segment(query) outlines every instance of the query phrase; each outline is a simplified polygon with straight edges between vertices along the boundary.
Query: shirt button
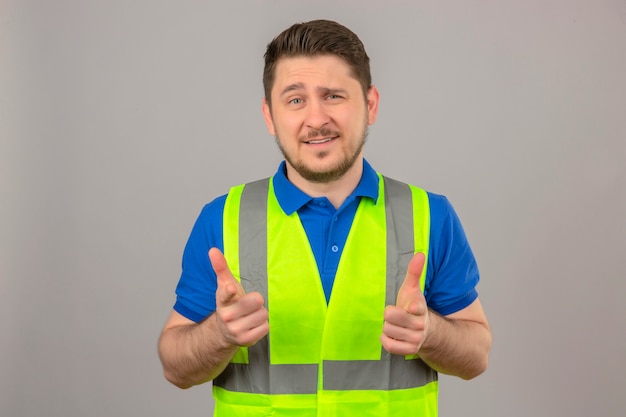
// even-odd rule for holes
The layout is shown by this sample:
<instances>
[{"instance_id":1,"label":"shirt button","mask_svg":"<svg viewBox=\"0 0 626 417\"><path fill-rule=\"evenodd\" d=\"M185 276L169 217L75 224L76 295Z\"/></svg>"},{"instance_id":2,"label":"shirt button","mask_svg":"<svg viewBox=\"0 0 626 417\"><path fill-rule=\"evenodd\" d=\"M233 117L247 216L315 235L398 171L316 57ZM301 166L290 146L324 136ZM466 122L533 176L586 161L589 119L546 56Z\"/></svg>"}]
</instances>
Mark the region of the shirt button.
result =
<instances>
[{"instance_id":1,"label":"shirt button","mask_svg":"<svg viewBox=\"0 0 626 417\"><path fill-rule=\"evenodd\" d=\"M323 201L322 201L318 204L322 207L326 207L326 203Z\"/></svg>"},{"instance_id":2,"label":"shirt button","mask_svg":"<svg viewBox=\"0 0 626 417\"><path fill-rule=\"evenodd\" d=\"M338 253L339 247L337 245L333 245L331 248L332 252L336 253L337 251Z\"/></svg>"}]
</instances>

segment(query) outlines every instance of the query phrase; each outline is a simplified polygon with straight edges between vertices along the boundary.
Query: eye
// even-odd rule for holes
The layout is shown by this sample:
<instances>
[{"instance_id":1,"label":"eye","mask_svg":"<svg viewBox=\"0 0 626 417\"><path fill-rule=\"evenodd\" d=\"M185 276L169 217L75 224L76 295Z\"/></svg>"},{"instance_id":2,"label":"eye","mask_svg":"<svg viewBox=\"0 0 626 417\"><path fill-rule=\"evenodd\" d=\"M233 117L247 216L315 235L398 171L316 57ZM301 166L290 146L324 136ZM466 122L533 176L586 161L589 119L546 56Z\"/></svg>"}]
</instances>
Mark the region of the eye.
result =
<instances>
[{"instance_id":1,"label":"eye","mask_svg":"<svg viewBox=\"0 0 626 417\"><path fill-rule=\"evenodd\" d=\"M301 103L304 101L300 98L293 98L288 101L288 103L296 105L302 104Z\"/></svg>"},{"instance_id":2,"label":"eye","mask_svg":"<svg viewBox=\"0 0 626 417\"><path fill-rule=\"evenodd\" d=\"M326 96L326 100L331 101L336 101L343 100L345 97L339 94L329 94Z\"/></svg>"}]
</instances>

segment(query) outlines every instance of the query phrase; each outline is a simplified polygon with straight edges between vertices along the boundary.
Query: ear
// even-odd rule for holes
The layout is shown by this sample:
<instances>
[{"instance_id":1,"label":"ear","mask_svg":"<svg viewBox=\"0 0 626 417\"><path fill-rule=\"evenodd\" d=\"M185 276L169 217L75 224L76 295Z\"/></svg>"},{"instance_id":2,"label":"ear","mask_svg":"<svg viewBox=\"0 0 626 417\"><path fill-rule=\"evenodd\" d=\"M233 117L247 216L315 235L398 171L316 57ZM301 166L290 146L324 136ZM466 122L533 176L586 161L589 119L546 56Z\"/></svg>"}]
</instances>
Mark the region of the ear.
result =
<instances>
[{"instance_id":1,"label":"ear","mask_svg":"<svg viewBox=\"0 0 626 417\"><path fill-rule=\"evenodd\" d=\"M263 98L262 105L262 109L263 115L268 131L270 135L275 136L275 129L271 113L270 105L267 102L266 98Z\"/></svg>"},{"instance_id":2,"label":"ear","mask_svg":"<svg viewBox=\"0 0 626 417\"><path fill-rule=\"evenodd\" d=\"M371 125L375 123L377 117L379 100L379 93L376 87L372 86L369 90L367 94L368 121L368 124Z\"/></svg>"}]
</instances>

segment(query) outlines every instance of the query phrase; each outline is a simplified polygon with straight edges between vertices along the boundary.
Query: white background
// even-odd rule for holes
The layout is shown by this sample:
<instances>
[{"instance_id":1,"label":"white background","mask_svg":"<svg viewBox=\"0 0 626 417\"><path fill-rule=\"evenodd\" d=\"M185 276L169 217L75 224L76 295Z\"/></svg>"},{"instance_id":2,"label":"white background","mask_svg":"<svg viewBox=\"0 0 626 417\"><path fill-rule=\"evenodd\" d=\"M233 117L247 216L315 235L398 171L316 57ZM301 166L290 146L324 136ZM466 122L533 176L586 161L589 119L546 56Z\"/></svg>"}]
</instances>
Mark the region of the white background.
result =
<instances>
[{"instance_id":1,"label":"white background","mask_svg":"<svg viewBox=\"0 0 626 417\"><path fill-rule=\"evenodd\" d=\"M384 174L448 196L460 215L482 270L479 293L493 328L494 342L489 371L472 382L441 376L441 416L623 416L626 409L626 279L626 120L626 4L625 0L463 1L306 1L0 0L0 416L138 416L211 415L210 384L182 391L164 381L156 352L156 340L173 304L182 251L192 225L203 204L226 191L229 186L272 174L281 157L260 116L262 56L269 40L294 22L320 18L337 19L362 37L372 61L373 78L381 93L379 122L371 129L365 157Z\"/></svg>"}]
</instances>

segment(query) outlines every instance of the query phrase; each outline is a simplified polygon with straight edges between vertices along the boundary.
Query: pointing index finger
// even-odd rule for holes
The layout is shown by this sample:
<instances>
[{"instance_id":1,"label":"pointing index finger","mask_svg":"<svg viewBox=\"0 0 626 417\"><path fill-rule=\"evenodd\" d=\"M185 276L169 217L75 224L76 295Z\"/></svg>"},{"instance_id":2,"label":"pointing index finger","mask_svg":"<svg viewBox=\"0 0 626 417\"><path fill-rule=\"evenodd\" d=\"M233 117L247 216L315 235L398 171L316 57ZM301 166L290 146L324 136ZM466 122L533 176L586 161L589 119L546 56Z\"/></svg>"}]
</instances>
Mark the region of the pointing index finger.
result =
<instances>
[{"instance_id":1,"label":"pointing index finger","mask_svg":"<svg viewBox=\"0 0 626 417\"><path fill-rule=\"evenodd\" d=\"M225 258L221 251L217 248L214 247L209 250L208 255L217 278L217 293L216 295L221 304L229 304L237 300L246 293L239 282L234 278Z\"/></svg>"}]
</instances>

